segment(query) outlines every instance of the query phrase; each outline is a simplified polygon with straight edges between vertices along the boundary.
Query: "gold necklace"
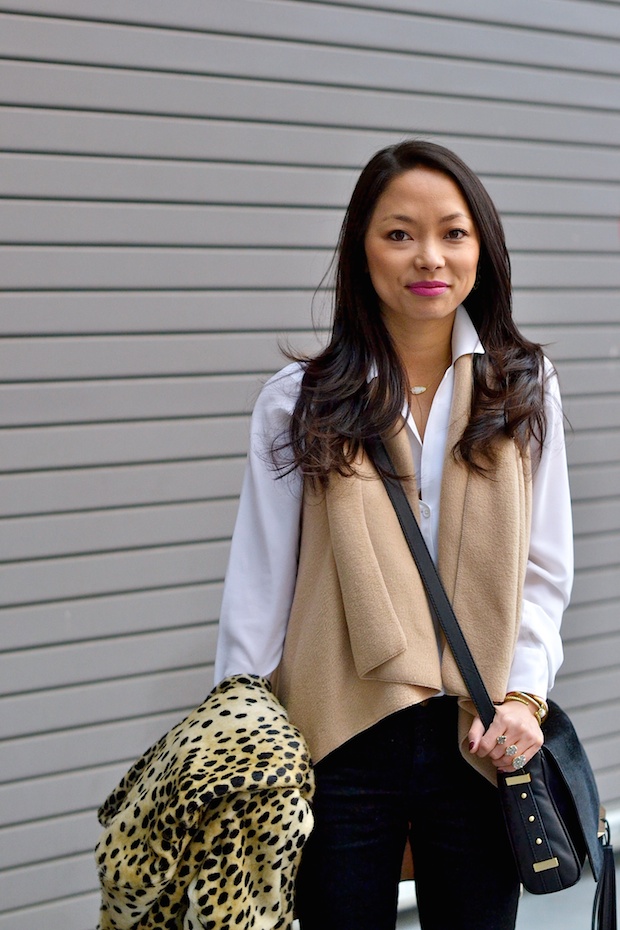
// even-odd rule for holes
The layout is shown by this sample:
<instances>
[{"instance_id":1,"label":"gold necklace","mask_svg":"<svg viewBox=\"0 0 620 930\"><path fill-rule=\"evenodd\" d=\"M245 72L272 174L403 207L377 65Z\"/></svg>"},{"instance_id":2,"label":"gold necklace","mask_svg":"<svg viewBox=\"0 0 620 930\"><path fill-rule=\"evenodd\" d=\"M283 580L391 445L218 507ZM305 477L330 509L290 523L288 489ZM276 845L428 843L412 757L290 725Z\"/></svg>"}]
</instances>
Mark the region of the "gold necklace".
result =
<instances>
[{"instance_id":1,"label":"gold necklace","mask_svg":"<svg viewBox=\"0 0 620 930\"><path fill-rule=\"evenodd\" d=\"M448 364L440 370L439 374L432 378L430 382L426 385L418 385L410 386L410 392L415 396L425 393L438 377L441 379L452 362L448 362Z\"/></svg>"}]
</instances>

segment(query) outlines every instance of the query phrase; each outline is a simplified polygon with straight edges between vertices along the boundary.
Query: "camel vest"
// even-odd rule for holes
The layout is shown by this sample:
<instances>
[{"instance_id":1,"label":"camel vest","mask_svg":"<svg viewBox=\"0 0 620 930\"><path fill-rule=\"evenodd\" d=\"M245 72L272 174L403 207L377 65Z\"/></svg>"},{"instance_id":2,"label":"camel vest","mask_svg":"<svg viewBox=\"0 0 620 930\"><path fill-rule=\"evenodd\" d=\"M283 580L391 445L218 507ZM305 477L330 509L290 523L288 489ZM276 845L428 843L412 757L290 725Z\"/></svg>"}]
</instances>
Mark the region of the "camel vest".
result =
<instances>
[{"instance_id":1,"label":"camel vest","mask_svg":"<svg viewBox=\"0 0 620 930\"><path fill-rule=\"evenodd\" d=\"M460 698L459 738L464 756L494 782L495 767L473 756L464 747L473 712L461 675L442 636L439 644L422 583L383 484L367 456L360 455L352 477L334 475L325 491L305 487L298 573L282 658L273 678L275 692L306 739L315 763L356 734L392 713L443 692ZM529 465L511 439L498 440L497 462L491 478L475 474L451 454L469 418L472 390L472 356L457 358L450 423L442 480L437 567L492 699L498 703L504 698L520 623L523 587L529 547L531 490ZM407 430L402 429L385 442L398 474L412 477L414 470ZM419 500L414 478L408 477L403 484L418 520Z\"/></svg>"}]
</instances>

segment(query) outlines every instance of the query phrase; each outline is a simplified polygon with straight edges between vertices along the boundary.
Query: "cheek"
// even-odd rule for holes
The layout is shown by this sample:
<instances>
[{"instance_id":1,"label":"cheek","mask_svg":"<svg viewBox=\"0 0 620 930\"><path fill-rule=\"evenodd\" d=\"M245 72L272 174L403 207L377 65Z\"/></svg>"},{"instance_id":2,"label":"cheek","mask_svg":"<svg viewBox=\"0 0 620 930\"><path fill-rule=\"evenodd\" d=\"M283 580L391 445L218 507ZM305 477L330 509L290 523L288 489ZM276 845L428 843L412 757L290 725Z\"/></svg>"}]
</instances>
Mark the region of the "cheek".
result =
<instances>
[{"instance_id":1,"label":"cheek","mask_svg":"<svg viewBox=\"0 0 620 930\"><path fill-rule=\"evenodd\" d=\"M378 250L369 249L367 252L367 266L373 283L382 283L384 287L393 277L395 273L393 262L390 262L383 253Z\"/></svg>"}]
</instances>

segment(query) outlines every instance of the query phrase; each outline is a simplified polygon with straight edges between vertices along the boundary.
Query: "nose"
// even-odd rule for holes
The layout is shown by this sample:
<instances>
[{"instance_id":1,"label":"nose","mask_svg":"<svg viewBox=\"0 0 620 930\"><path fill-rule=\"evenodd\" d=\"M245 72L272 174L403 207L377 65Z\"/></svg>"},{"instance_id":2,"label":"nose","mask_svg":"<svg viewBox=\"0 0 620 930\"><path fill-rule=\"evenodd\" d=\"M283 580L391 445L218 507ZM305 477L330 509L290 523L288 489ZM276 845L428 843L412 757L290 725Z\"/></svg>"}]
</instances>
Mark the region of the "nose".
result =
<instances>
[{"instance_id":1,"label":"nose","mask_svg":"<svg viewBox=\"0 0 620 930\"><path fill-rule=\"evenodd\" d=\"M433 239L426 239L419 242L419 247L415 257L416 267L422 270L434 270L444 266L445 262L442 251L438 242Z\"/></svg>"}]
</instances>

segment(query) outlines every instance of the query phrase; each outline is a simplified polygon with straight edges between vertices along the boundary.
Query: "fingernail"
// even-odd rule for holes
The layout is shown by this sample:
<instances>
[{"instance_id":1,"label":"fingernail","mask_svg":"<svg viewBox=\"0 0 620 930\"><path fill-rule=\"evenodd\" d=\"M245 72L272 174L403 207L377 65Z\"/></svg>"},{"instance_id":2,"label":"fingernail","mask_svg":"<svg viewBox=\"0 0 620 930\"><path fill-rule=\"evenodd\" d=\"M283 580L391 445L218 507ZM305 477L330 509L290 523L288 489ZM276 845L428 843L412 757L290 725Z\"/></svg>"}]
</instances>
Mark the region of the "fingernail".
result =
<instances>
[{"instance_id":1,"label":"fingernail","mask_svg":"<svg viewBox=\"0 0 620 930\"><path fill-rule=\"evenodd\" d=\"M474 749L475 743L474 741L470 741L469 744L469 750L470 752Z\"/></svg>"}]
</instances>

